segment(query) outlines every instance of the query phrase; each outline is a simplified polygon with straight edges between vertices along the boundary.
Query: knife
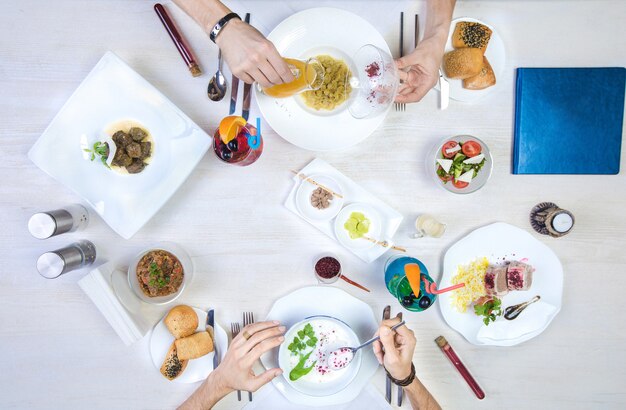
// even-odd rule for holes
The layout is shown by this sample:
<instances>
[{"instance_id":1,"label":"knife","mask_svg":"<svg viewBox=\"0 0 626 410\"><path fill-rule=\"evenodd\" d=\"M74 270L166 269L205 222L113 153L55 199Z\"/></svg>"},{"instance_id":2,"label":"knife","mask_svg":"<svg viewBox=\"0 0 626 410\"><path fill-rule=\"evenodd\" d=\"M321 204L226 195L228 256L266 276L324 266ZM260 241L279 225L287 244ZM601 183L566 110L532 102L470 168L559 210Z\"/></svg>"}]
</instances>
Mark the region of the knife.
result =
<instances>
[{"instance_id":1,"label":"knife","mask_svg":"<svg viewBox=\"0 0 626 410\"><path fill-rule=\"evenodd\" d=\"M403 398L403 387L401 386L397 386L397 406L400 407L402 406ZM403 318L403 315L401 311L397 316L400 320L401 322Z\"/></svg>"},{"instance_id":2,"label":"knife","mask_svg":"<svg viewBox=\"0 0 626 410\"><path fill-rule=\"evenodd\" d=\"M391 404L391 396L392 392L391 379L386 374L386 380L385 397L387 401L387 402ZM390 318L390 311L391 307L388 305L384 308L383 313L383 320L386 320Z\"/></svg>"},{"instance_id":3,"label":"knife","mask_svg":"<svg viewBox=\"0 0 626 410\"><path fill-rule=\"evenodd\" d=\"M243 101L242 116L246 121L248 120L251 100L251 90L252 84L245 83L243 91ZM249 24L250 22L250 17L251 17L250 13L246 13L244 21Z\"/></svg>"},{"instance_id":4,"label":"knife","mask_svg":"<svg viewBox=\"0 0 626 410\"><path fill-rule=\"evenodd\" d=\"M207 311L206 330L210 335L213 340L214 351L213 364L213 369L216 369L219 364L219 355L215 333L214 309L210 309Z\"/></svg>"},{"instance_id":5,"label":"knife","mask_svg":"<svg viewBox=\"0 0 626 410\"><path fill-rule=\"evenodd\" d=\"M440 68L439 70L439 74L440 96L440 109L443 110L447 109L447 108L449 104L449 82L445 79L441 70Z\"/></svg>"}]
</instances>

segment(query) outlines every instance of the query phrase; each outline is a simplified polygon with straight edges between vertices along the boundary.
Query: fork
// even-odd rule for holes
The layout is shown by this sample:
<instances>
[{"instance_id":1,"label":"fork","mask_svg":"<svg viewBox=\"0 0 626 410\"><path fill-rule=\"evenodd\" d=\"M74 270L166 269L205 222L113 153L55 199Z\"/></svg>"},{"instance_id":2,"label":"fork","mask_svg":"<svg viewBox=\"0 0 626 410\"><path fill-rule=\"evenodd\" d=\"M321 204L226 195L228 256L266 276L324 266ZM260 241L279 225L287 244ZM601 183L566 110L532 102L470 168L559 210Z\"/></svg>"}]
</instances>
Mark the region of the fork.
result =
<instances>
[{"instance_id":1,"label":"fork","mask_svg":"<svg viewBox=\"0 0 626 410\"><path fill-rule=\"evenodd\" d=\"M239 334L241 329L239 323L231 323L231 329L232 339L233 339ZM241 401L241 391L239 390L237 390L237 395L238 401Z\"/></svg>"},{"instance_id":2,"label":"fork","mask_svg":"<svg viewBox=\"0 0 626 410\"><path fill-rule=\"evenodd\" d=\"M401 12L400 19L400 38L399 43L400 53L400 57L403 57L403 43L404 21L404 14L405 13ZM404 103L395 103L394 105L395 111L400 111L404 112L406 108L406 104Z\"/></svg>"},{"instance_id":3,"label":"fork","mask_svg":"<svg viewBox=\"0 0 626 410\"><path fill-rule=\"evenodd\" d=\"M254 323L254 317L252 312L244 312L243 315L243 321L244 327L253 323ZM248 392L249 401L252 401L252 392Z\"/></svg>"}]
</instances>

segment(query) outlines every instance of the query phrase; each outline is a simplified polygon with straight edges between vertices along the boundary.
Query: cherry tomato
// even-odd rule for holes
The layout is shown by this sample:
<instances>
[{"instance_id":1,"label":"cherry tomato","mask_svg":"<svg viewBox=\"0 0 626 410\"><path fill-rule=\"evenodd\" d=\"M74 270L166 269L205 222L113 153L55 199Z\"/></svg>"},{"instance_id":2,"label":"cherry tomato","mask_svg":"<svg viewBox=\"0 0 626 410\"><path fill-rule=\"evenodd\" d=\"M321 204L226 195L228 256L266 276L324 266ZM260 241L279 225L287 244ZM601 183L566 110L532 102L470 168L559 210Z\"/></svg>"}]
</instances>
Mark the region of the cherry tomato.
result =
<instances>
[{"instance_id":1,"label":"cherry tomato","mask_svg":"<svg viewBox=\"0 0 626 410\"><path fill-rule=\"evenodd\" d=\"M474 141L466 141L462 146L462 152L465 156L469 157L473 157L476 156L480 154L482 150L482 148L478 142Z\"/></svg>"},{"instance_id":2,"label":"cherry tomato","mask_svg":"<svg viewBox=\"0 0 626 410\"><path fill-rule=\"evenodd\" d=\"M458 142L454 141L448 141L443 145L442 150L442 155L446 158L453 158L456 154L459 151L456 151L452 153L447 153L446 150L454 148L459 145Z\"/></svg>"},{"instance_id":3,"label":"cherry tomato","mask_svg":"<svg viewBox=\"0 0 626 410\"><path fill-rule=\"evenodd\" d=\"M454 186L459 189L462 189L468 186L469 184L469 183L462 181L454 180L453 183Z\"/></svg>"},{"instance_id":4,"label":"cherry tomato","mask_svg":"<svg viewBox=\"0 0 626 410\"><path fill-rule=\"evenodd\" d=\"M452 181L452 175L448 174L446 174L442 176L441 174L444 173L443 168L440 166L439 165L437 175L441 181L445 183L450 181L451 179Z\"/></svg>"}]
</instances>

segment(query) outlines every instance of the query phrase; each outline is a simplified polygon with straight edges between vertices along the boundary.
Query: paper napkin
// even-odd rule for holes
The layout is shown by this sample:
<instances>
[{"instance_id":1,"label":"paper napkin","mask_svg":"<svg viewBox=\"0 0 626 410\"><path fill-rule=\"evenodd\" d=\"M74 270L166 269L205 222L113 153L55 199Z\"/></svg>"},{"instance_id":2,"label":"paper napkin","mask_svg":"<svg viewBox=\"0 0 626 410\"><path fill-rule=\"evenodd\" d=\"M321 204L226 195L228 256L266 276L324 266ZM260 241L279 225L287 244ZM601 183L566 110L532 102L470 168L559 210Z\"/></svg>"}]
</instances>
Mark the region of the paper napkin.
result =
<instances>
[{"instance_id":1,"label":"paper napkin","mask_svg":"<svg viewBox=\"0 0 626 410\"><path fill-rule=\"evenodd\" d=\"M398 229L403 218L401 214L354 182L336 169L321 159L315 159L300 171L303 175L308 176L315 174L322 174L333 178L342 186L345 202L344 206L353 203L366 203L375 208L382 218L382 233L381 237L385 239L392 238ZM303 217L298 210L295 202L297 190L301 182L300 176L293 176L294 186L288 196L284 205L288 209L308 222L331 238L336 240L334 229L334 218L329 221L319 222L311 221ZM382 246L377 245L366 249L347 249L365 262L370 263L385 253L389 249Z\"/></svg>"},{"instance_id":2,"label":"paper napkin","mask_svg":"<svg viewBox=\"0 0 626 410\"><path fill-rule=\"evenodd\" d=\"M297 405L288 401L276 388L272 383L269 383L257 393L255 393L254 400L244 407L245 410L300 410L305 409L328 410L367 410L390 409L392 408L385 400L375 387L370 384L366 386L356 399L349 403L341 405L326 406L316 407Z\"/></svg>"},{"instance_id":3,"label":"paper napkin","mask_svg":"<svg viewBox=\"0 0 626 410\"><path fill-rule=\"evenodd\" d=\"M109 262L93 270L77 283L80 287L94 303L125 344L128 346L144 337L162 315L161 308L147 304L141 301L133 294L128 284L126 270L117 267L114 262Z\"/></svg>"},{"instance_id":4,"label":"paper napkin","mask_svg":"<svg viewBox=\"0 0 626 410\"><path fill-rule=\"evenodd\" d=\"M609 68L517 68L513 168L513 174L619 174L624 107L626 68L621 67Z\"/></svg>"},{"instance_id":5,"label":"paper napkin","mask_svg":"<svg viewBox=\"0 0 626 410\"><path fill-rule=\"evenodd\" d=\"M515 340L541 329L548 323L556 311L556 307L542 301L538 301L530 305L514 320L507 320L502 317L487 326L482 326L478 332L477 339L479 342L488 344L493 341Z\"/></svg>"}]
</instances>

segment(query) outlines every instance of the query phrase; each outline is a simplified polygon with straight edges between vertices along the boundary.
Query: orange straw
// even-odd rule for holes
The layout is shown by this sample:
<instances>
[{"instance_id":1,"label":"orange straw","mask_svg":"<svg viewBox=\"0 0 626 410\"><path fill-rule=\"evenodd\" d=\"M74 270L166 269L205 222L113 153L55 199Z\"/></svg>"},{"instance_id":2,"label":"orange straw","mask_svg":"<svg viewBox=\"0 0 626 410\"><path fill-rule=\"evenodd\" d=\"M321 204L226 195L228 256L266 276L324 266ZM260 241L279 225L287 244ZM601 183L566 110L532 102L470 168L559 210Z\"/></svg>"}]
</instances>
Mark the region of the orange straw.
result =
<instances>
[{"instance_id":1,"label":"orange straw","mask_svg":"<svg viewBox=\"0 0 626 410\"><path fill-rule=\"evenodd\" d=\"M437 288L437 284L433 282L431 283L425 278L423 278L424 284L425 284L425 288L429 293L434 294L440 294L454 290L465 286L465 283L462 283L458 284L442 289L438 290Z\"/></svg>"}]
</instances>

